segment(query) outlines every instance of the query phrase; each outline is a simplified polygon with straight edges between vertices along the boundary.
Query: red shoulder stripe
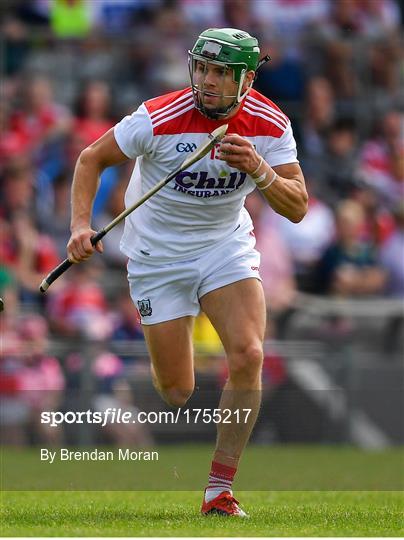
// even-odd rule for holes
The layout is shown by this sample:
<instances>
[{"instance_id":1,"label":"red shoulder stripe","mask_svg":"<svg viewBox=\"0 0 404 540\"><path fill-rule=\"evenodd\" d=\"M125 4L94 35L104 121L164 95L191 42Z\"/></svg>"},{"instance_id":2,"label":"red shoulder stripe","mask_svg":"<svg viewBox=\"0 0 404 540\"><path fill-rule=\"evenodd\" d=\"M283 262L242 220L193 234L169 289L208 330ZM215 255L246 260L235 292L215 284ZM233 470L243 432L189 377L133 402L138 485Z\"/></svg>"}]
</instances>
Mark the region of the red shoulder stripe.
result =
<instances>
[{"instance_id":1,"label":"red shoulder stripe","mask_svg":"<svg viewBox=\"0 0 404 540\"><path fill-rule=\"evenodd\" d=\"M241 136L247 137L266 136L280 138L286 129L282 126L280 129L272 120L272 119L264 114L254 115L244 109L235 117L227 121L219 121L209 120L198 112L192 104L190 107L180 111L164 121L158 122L154 125L153 130L154 135L184 135L187 133L209 133L219 126L228 123L229 125L228 133L237 133Z\"/></svg>"},{"instance_id":2,"label":"red shoulder stripe","mask_svg":"<svg viewBox=\"0 0 404 540\"><path fill-rule=\"evenodd\" d=\"M286 116L283 112L275 103L265 96L254 89L251 89L247 96L251 98L260 102L262 106L266 105L271 108L280 113L284 116Z\"/></svg>"},{"instance_id":3,"label":"red shoulder stripe","mask_svg":"<svg viewBox=\"0 0 404 540\"><path fill-rule=\"evenodd\" d=\"M165 116L167 116L176 111L182 108L192 102L194 101L192 95L186 95L181 98L181 100L177 100L171 104L153 112L150 116L153 122Z\"/></svg>"},{"instance_id":4,"label":"red shoulder stripe","mask_svg":"<svg viewBox=\"0 0 404 540\"><path fill-rule=\"evenodd\" d=\"M152 120L152 127L155 128L162 124L166 123L177 117L182 115L188 111L194 108L193 98L189 101L185 102L181 107L177 107L170 109L161 115L153 119Z\"/></svg>"},{"instance_id":5,"label":"red shoulder stripe","mask_svg":"<svg viewBox=\"0 0 404 540\"><path fill-rule=\"evenodd\" d=\"M277 107L277 109L261 101L249 96L247 96L246 100L246 104L252 108L256 108L265 111L273 117L286 126L289 122L288 117L281 112Z\"/></svg>"},{"instance_id":6,"label":"red shoulder stripe","mask_svg":"<svg viewBox=\"0 0 404 540\"><path fill-rule=\"evenodd\" d=\"M187 96L191 91L190 87L182 90L169 93L146 101L145 105L150 115L151 116L160 111L164 110L172 105L177 103L189 96Z\"/></svg>"},{"instance_id":7,"label":"red shoulder stripe","mask_svg":"<svg viewBox=\"0 0 404 540\"><path fill-rule=\"evenodd\" d=\"M260 136L281 137L289 124L289 119L277 106L264 96L252 89L247 96L239 113L228 121L216 121L207 119L201 113L195 109L191 89L187 88L146 102L146 106L150 114L154 135L176 135L188 133L208 133L224 123L229 123L229 133L237 133L242 136L251 137Z\"/></svg>"},{"instance_id":8,"label":"red shoulder stripe","mask_svg":"<svg viewBox=\"0 0 404 540\"><path fill-rule=\"evenodd\" d=\"M284 131L287 127L287 123L286 121L275 116L272 113L261 107L258 107L250 103L246 103L244 107L244 111L252 115L253 116L257 116L265 119Z\"/></svg>"}]
</instances>

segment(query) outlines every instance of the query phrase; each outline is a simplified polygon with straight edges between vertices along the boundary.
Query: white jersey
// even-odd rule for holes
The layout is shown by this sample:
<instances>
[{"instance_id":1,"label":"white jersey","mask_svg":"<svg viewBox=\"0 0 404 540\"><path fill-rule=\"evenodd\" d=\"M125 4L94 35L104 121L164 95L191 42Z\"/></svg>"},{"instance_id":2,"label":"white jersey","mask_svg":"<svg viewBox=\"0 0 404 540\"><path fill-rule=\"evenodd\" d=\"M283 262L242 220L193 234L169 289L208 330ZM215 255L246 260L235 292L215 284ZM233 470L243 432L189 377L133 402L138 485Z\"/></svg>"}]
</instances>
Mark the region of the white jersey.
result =
<instances>
[{"instance_id":1,"label":"white jersey","mask_svg":"<svg viewBox=\"0 0 404 540\"><path fill-rule=\"evenodd\" d=\"M180 173L163 188L126 218L124 233L121 242L121 251L131 259L157 264L197 258L212 246L229 238L235 230L252 230L253 226L249 215L244 206L245 197L255 189L255 183L249 176L218 159L218 144L210 153L186 170ZM260 155L272 166L297 162L296 145L288 118L267 98L253 90L247 96L237 114L229 120L210 120L203 116L194 106L191 88L154 98L142 104L137 111L121 120L114 128L115 139L123 153L136 162L125 197L126 207L131 205L166 176L178 168L189 154L206 139L207 135L220 125L229 123L228 134L236 133L250 140Z\"/></svg>"}]
</instances>

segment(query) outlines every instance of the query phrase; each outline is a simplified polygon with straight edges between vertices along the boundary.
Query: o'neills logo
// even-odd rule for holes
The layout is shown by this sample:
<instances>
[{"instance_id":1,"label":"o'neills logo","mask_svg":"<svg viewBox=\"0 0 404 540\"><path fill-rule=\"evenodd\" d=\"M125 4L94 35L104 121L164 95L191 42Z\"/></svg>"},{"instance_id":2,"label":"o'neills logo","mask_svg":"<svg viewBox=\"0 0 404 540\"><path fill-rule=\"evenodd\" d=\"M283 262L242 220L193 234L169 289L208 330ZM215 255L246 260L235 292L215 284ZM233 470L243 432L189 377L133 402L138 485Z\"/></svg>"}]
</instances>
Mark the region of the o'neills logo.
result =
<instances>
[{"instance_id":1,"label":"o'neills logo","mask_svg":"<svg viewBox=\"0 0 404 540\"><path fill-rule=\"evenodd\" d=\"M171 186L177 191L198 197L212 197L225 195L240 188L244 184L247 174L242 172L233 172L229 175L225 173L217 178L208 176L208 172L204 171L196 172L183 171L175 177L175 183Z\"/></svg>"}]
</instances>

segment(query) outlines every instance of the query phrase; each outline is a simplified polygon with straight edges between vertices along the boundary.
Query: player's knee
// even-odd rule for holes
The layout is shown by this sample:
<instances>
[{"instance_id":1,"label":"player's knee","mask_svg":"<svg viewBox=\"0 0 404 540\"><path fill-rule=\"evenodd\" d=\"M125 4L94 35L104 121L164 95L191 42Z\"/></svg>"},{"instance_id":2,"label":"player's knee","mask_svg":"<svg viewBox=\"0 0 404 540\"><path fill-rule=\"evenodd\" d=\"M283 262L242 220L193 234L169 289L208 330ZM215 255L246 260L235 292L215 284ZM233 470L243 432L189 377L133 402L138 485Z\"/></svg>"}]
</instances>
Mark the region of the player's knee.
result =
<instances>
[{"instance_id":1,"label":"player's knee","mask_svg":"<svg viewBox=\"0 0 404 540\"><path fill-rule=\"evenodd\" d=\"M191 396L193 392L193 388L169 387L165 387L167 388L162 387L161 390L162 395L167 404L173 407L181 407L185 405Z\"/></svg>"},{"instance_id":2,"label":"player's knee","mask_svg":"<svg viewBox=\"0 0 404 540\"><path fill-rule=\"evenodd\" d=\"M229 374L231 380L242 380L246 382L255 380L260 373L262 368L263 358L263 349L261 343L251 343L238 347L233 353L229 354Z\"/></svg>"},{"instance_id":3,"label":"player's knee","mask_svg":"<svg viewBox=\"0 0 404 540\"><path fill-rule=\"evenodd\" d=\"M167 380L165 381L158 377L153 366L152 367L152 379L154 386L166 403L173 407L180 407L184 406L191 396L194 389L194 381L189 382L185 386L177 384L171 380Z\"/></svg>"}]
</instances>

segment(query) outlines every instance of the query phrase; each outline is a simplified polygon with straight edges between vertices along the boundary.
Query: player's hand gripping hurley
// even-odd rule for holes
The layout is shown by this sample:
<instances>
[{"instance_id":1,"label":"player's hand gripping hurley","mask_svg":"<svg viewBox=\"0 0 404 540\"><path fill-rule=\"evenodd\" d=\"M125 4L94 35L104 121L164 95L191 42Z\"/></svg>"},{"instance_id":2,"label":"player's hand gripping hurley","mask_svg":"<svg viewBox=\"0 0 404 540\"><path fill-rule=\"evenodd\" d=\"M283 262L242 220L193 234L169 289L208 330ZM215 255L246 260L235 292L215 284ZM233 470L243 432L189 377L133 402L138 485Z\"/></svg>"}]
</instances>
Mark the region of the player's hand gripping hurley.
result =
<instances>
[{"instance_id":1,"label":"player's hand gripping hurley","mask_svg":"<svg viewBox=\"0 0 404 540\"><path fill-rule=\"evenodd\" d=\"M162 188L178 174L201 159L223 138L227 131L228 125L226 124L219 127L209 134L208 139L186 158L178 169L171 173L157 184L135 203L126 209L107 225L95 234L91 239L91 243L93 246L100 240L115 226ZM46 278L42 281L39 288L42 293L46 292L49 286L69 268L74 264L69 259L65 259L64 261L48 274Z\"/></svg>"}]
</instances>

